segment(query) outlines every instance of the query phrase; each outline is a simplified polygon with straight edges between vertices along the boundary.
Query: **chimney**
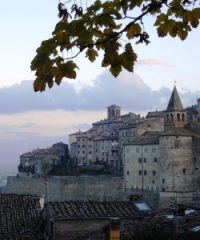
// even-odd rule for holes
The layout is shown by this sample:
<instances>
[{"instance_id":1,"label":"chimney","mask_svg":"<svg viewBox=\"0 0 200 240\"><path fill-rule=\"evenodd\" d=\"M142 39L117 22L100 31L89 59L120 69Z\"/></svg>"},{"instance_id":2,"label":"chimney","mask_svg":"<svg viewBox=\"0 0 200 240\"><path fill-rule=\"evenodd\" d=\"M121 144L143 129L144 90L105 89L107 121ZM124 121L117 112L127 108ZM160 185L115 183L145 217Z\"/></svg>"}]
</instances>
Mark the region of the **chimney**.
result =
<instances>
[{"instance_id":1,"label":"chimney","mask_svg":"<svg viewBox=\"0 0 200 240\"><path fill-rule=\"evenodd\" d=\"M109 223L110 231L110 236L109 240L120 240L120 222L119 218L115 217L111 217L113 218L110 218L110 225Z\"/></svg>"}]
</instances>

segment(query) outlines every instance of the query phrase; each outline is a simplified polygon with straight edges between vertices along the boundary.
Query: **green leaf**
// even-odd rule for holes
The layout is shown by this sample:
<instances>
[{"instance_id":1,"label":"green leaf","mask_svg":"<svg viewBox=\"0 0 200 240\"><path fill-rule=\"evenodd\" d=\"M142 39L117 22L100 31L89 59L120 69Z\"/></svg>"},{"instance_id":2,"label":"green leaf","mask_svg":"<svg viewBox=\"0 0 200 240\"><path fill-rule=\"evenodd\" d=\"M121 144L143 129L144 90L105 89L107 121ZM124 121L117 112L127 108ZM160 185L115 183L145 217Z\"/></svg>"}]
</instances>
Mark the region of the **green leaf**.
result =
<instances>
[{"instance_id":1,"label":"green leaf","mask_svg":"<svg viewBox=\"0 0 200 240\"><path fill-rule=\"evenodd\" d=\"M183 30L179 31L179 34L178 34L181 40L185 40L187 38L188 34L188 32Z\"/></svg>"},{"instance_id":2,"label":"green leaf","mask_svg":"<svg viewBox=\"0 0 200 240\"><path fill-rule=\"evenodd\" d=\"M118 65L111 65L110 70L113 76L116 77L117 77L122 70L122 68L120 64L116 64Z\"/></svg>"},{"instance_id":3,"label":"green leaf","mask_svg":"<svg viewBox=\"0 0 200 240\"><path fill-rule=\"evenodd\" d=\"M133 50L131 44L129 43L127 44L126 44L125 48L125 52L120 55L123 67L129 71L131 72L133 71L133 67L136 60L137 60L137 56Z\"/></svg>"},{"instance_id":4,"label":"green leaf","mask_svg":"<svg viewBox=\"0 0 200 240\"><path fill-rule=\"evenodd\" d=\"M163 37L167 35L167 24L162 24L157 28L157 32L159 37Z\"/></svg>"},{"instance_id":5,"label":"green leaf","mask_svg":"<svg viewBox=\"0 0 200 240\"><path fill-rule=\"evenodd\" d=\"M67 62L61 65L61 73L63 77L72 78L70 79L75 79L76 77L76 73L75 68L77 68L77 66L74 62L70 60L70 61Z\"/></svg>"},{"instance_id":6,"label":"green leaf","mask_svg":"<svg viewBox=\"0 0 200 240\"><path fill-rule=\"evenodd\" d=\"M197 10L195 11L194 9L191 13L190 18L190 23L193 28L196 28L199 24L199 17L200 19L199 11Z\"/></svg>"},{"instance_id":7,"label":"green leaf","mask_svg":"<svg viewBox=\"0 0 200 240\"><path fill-rule=\"evenodd\" d=\"M98 56L98 52L92 48L89 48L86 52L86 57L88 57L88 59L92 62L94 62L95 61L97 56Z\"/></svg>"},{"instance_id":8,"label":"green leaf","mask_svg":"<svg viewBox=\"0 0 200 240\"><path fill-rule=\"evenodd\" d=\"M43 52L41 53L36 55L34 59L32 60L31 65L31 69L32 71L36 70L42 66L49 58L47 53L43 53Z\"/></svg>"},{"instance_id":9,"label":"green leaf","mask_svg":"<svg viewBox=\"0 0 200 240\"><path fill-rule=\"evenodd\" d=\"M128 27L127 31L127 35L128 39L133 39L137 34L141 33L141 29L140 25L136 23L137 24L134 24L129 27Z\"/></svg>"},{"instance_id":10,"label":"green leaf","mask_svg":"<svg viewBox=\"0 0 200 240\"><path fill-rule=\"evenodd\" d=\"M34 90L35 92L40 91L40 92L45 91L46 83L42 78L38 77L37 77L34 82L33 85Z\"/></svg>"}]
</instances>

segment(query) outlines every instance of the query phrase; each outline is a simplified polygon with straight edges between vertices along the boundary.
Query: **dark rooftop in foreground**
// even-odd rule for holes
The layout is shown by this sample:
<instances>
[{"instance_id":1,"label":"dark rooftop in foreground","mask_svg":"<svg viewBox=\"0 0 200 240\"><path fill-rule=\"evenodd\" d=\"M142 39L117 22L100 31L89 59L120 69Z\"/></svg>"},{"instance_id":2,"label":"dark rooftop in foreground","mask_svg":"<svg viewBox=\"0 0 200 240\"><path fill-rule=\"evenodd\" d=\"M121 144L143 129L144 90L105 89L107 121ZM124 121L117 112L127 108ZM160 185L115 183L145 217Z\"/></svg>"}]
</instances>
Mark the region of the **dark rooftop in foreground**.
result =
<instances>
[{"instance_id":1,"label":"dark rooftop in foreground","mask_svg":"<svg viewBox=\"0 0 200 240\"><path fill-rule=\"evenodd\" d=\"M0 194L0 239L3 240L41 240L43 239L38 227L39 213L41 209L39 204L40 198L38 197L25 195L5 194Z\"/></svg>"},{"instance_id":2,"label":"dark rooftop in foreground","mask_svg":"<svg viewBox=\"0 0 200 240\"><path fill-rule=\"evenodd\" d=\"M46 204L46 207L55 220L64 219L93 219L108 218L112 217L127 218L137 217L141 215L140 214L135 208L134 210L134 206L133 202L127 202L123 201L119 202L114 201L112 202L107 202L87 201L67 201L63 202L50 202Z\"/></svg>"}]
</instances>

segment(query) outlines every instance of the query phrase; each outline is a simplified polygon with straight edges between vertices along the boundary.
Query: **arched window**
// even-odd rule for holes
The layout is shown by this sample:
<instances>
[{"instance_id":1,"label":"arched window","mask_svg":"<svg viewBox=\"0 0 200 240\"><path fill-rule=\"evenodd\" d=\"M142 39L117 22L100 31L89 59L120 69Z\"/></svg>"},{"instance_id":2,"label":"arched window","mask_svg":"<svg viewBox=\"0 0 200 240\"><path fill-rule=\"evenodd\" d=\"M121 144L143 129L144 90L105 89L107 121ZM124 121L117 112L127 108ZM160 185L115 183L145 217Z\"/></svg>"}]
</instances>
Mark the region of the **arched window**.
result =
<instances>
[{"instance_id":1,"label":"arched window","mask_svg":"<svg viewBox=\"0 0 200 240\"><path fill-rule=\"evenodd\" d=\"M185 121L185 114L182 114L182 121Z\"/></svg>"},{"instance_id":2,"label":"arched window","mask_svg":"<svg viewBox=\"0 0 200 240\"><path fill-rule=\"evenodd\" d=\"M169 114L167 114L167 122L169 122Z\"/></svg>"},{"instance_id":3,"label":"arched window","mask_svg":"<svg viewBox=\"0 0 200 240\"><path fill-rule=\"evenodd\" d=\"M177 121L180 121L180 114L178 112L177 117Z\"/></svg>"},{"instance_id":4,"label":"arched window","mask_svg":"<svg viewBox=\"0 0 200 240\"><path fill-rule=\"evenodd\" d=\"M173 114L171 114L171 122L173 122Z\"/></svg>"}]
</instances>

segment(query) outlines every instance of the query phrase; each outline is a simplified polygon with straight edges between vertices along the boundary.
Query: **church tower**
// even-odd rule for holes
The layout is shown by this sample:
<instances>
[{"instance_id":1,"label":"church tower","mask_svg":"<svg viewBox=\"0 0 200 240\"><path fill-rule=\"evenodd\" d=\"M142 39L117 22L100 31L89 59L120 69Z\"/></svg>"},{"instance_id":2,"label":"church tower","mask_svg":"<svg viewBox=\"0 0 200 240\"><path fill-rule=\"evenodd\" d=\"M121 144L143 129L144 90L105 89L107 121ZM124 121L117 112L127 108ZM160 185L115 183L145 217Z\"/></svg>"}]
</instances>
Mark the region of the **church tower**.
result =
<instances>
[{"instance_id":1,"label":"church tower","mask_svg":"<svg viewBox=\"0 0 200 240\"><path fill-rule=\"evenodd\" d=\"M121 107L118 106L114 104L115 105L108 106L107 109L107 118L110 119L119 118L121 115Z\"/></svg>"},{"instance_id":2,"label":"church tower","mask_svg":"<svg viewBox=\"0 0 200 240\"><path fill-rule=\"evenodd\" d=\"M164 123L165 129L174 128L183 128L186 124L187 123L186 112L184 109L178 93L178 92L175 85L171 95L166 111L164 113Z\"/></svg>"}]
</instances>

